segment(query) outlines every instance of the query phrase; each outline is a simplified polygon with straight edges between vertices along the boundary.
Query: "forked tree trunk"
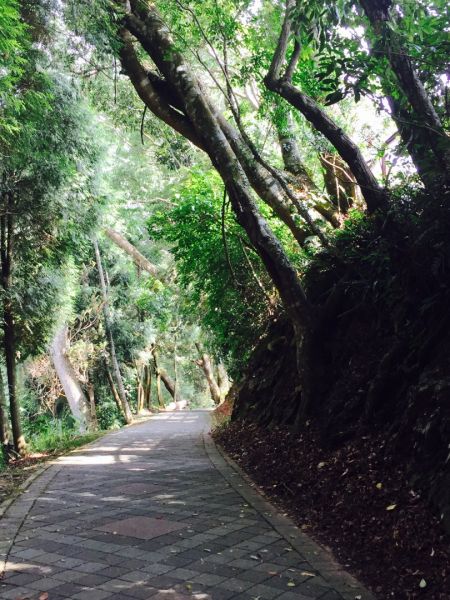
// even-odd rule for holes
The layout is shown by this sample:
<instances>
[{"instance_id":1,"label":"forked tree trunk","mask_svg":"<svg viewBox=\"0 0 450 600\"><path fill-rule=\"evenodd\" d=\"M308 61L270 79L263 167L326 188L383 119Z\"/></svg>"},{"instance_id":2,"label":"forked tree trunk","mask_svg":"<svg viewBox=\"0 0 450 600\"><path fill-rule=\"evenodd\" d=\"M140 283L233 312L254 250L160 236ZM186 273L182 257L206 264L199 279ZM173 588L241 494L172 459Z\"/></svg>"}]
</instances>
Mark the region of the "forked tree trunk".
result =
<instances>
[{"instance_id":1,"label":"forked tree trunk","mask_svg":"<svg viewBox=\"0 0 450 600\"><path fill-rule=\"evenodd\" d=\"M241 162L240 154L232 144L240 144L239 138L232 143L224 132L223 123L196 76L177 48L169 29L161 18L154 4L131 1L118 2L124 10L119 33L123 41L121 60L124 68L139 95L156 115L207 152L213 165L223 180L238 223L242 226L263 263L278 292L293 326L298 347L302 346L304 336L311 331L316 319L316 314L306 295L295 267L289 259L283 247L261 214L253 196L248 166ZM164 80L174 92L175 102L182 102L182 112L173 109L173 102L164 104L164 100L151 83L135 52L131 35L135 36L161 73ZM258 181L265 190L270 189L276 179L272 177L265 182L258 176ZM304 381L308 376L308 369L303 362L298 362L298 369ZM312 386L305 382L304 393ZM259 164L254 158L253 165Z\"/></svg>"},{"instance_id":2,"label":"forked tree trunk","mask_svg":"<svg viewBox=\"0 0 450 600\"><path fill-rule=\"evenodd\" d=\"M108 295L98 242L95 238L93 242L99 279L100 287L103 299L103 304L104 324L107 337L112 368L123 412L125 419L128 424L132 423L133 419L130 407L127 399L122 377L116 353L109 311L109 306Z\"/></svg>"},{"instance_id":3,"label":"forked tree trunk","mask_svg":"<svg viewBox=\"0 0 450 600\"><path fill-rule=\"evenodd\" d=\"M240 163L221 127L213 107L190 67L177 50L167 27L160 17L153 5L131 2L132 11L124 16L122 35L124 42L124 50L129 53L133 52L131 40L126 36L126 29L135 36L182 101L185 114L183 128L190 125L194 135L189 138L195 138L207 152L212 162L224 181L234 211L238 221L247 233L277 288L295 327L296 333L301 336L302 329L308 326L313 316L311 307L299 280L296 270L289 260L280 243L261 215L253 199L248 180ZM154 104L155 89L151 89L151 94L147 97L149 108L159 116L161 111ZM141 82L129 76L138 93L142 93ZM122 61L127 72L127 60L122 51ZM176 124L171 120L172 127L180 126L179 119ZM127 10L127 2L123 6Z\"/></svg>"},{"instance_id":4,"label":"forked tree trunk","mask_svg":"<svg viewBox=\"0 0 450 600\"><path fill-rule=\"evenodd\" d=\"M357 202L357 184L349 172L348 167L340 157L339 155L330 153L321 153L319 157L323 170L324 181L326 190L331 201L339 214L346 215L351 207Z\"/></svg>"},{"instance_id":5,"label":"forked tree trunk","mask_svg":"<svg viewBox=\"0 0 450 600\"><path fill-rule=\"evenodd\" d=\"M80 433L84 433L88 430L93 429L94 424L91 415L91 411L89 401L85 395L78 380L74 369L67 355L68 346L67 331L67 326L63 325L56 333L52 341L50 348L50 356L57 375L59 379L72 414L77 424L77 427Z\"/></svg>"},{"instance_id":6,"label":"forked tree trunk","mask_svg":"<svg viewBox=\"0 0 450 600\"><path fill-rule=\"evenodd\" d=\"M296 43L293 55L285 72L282 72L286 59L286 55L293 33L293 10L296 5L296 0L287 0L285 17L276 49L268 72L264 80L266 87L283 98L292 106L301 112L317 131L321 132L334 147L348 166L360 188L369 212L373 212L379 209L385 209L388 201L387 193L378 183L374 175L365 160L359 148L333 119L310 97L292 84L292 73L295 68L300 55L300 45Z\"/></svg>"}]
</instances>

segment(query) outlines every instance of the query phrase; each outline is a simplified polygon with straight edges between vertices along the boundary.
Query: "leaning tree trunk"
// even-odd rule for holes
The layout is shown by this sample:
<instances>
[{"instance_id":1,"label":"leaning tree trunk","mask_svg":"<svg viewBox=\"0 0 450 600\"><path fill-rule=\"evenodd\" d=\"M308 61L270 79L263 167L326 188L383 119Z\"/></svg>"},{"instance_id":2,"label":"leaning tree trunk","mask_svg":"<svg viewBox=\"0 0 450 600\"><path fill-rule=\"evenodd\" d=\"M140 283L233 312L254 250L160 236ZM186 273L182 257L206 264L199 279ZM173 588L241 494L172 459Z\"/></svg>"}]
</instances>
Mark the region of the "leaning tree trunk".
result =
<instances>
[{"instance_id":1,"label":"leaning tree trunk","mask_svg":"<svg viewBox=\"0 0 450 600\"><path fill-rule=\"evenodd\" d=\"M94 423L91 417L91 410L89 401L82 389L77 377L74 369L67 355L68 345L67 326L63 325L57 332L52 341L50 348L50 355L52 362L65 394L71 412L77 424L79 432L83 433L94 428Z\"/></svg>"},{"instance_id":2,"label":"leaning tree trunk","mask_svg":"<svg viewBox=\"0 0 450 600\"><path fill-rule=\"evenodd\" d=\"M112 368L118 391L119 396L126 422L129 424L133 421L131 410L127 399L122 377L116 353L114 339L112 333L112 328L110 319L109 308L108 295L98 242L95 238L93 242L100 286L103 299L103 309L105 330L107 337Z\"/></svg>"},{"instance_id":3,"label":"leaning tree trunk","mask_svg":"<svg viewBox=\"0 0 450 600\"><path fill-rule=\"evenodd\" d=\"M307 297L296 268L289 259L282 245L262 215L254 199L247 168L241 162L238 153L224 131L223 124L215 108L192 69L178 50L169 29L160 16L154 5L150 3L119 1L122 10L122 27L118 32L123 42L120 56L124 70L129 76L136 90L152 112L207 152L212 163L224 182L237 222L242 226L263 263L278 292L294 328L297 347L301 348L304 338L313 328L316 318L316 312ZM153 61L166 82L174 92L175 103L181 101L182 111L173 109L173 101L164 104L164 100L152 84L143 66L138 60L131 35L138 39L143 49ZM311 382L307 381L309 370L304 362L299 361L297 365L303 385L302 392L304 396L309 395L312 388ZM254 157L253 164L259 164Z\"/></svg>"},{"instance_id":4,"label":"leaning tree trunk","mask_svg":"<svg viewBox=\"0 0 450 600\"><path fill-rule=\"evenodd\" d=\"M120 234L111 228L107 228L105 231L106 235L119 247L127 253L131 257L138 268L147 272L156 278L157 272L157 268L143 255L125 238Z\"/></svg>"},{"instance_id":5,"label":"leaning tree trunk","mask_svg":"<svg viewBox=\"0 0 450 600\"><path fill-rule=\"evenodd\" d=\"M164 406L164 402L162 400L162 395L160 391L160 382L162 381L166 389L172 397L175 402L176 400L176 385L165 369L159 366L159 362L157 353L154 348L152 352L153 358L154 366L157 377L157 385L159 382L158 395L158 401L160 406Z\"/></svg>"},{"instance_id":6,"label":"leaning tree trunk","mask_svg":"<svg viewBox=\"0 0 450 600\"><path fill-rule=\"evenodd\" d=\"M121 33L124 43L121 54L122 63L138 93L148 101L149 108L162 119L161 112L153 100L158 95L147 78L145 83L148 93L147 97L141 88L142 81L137 79L129 69L135 65L126 59L133 54L133 48L129 33L134 35L154 62L169 85L171 85L182 102L185 113L182 124L180 112L176 117L172 114L166 121L179 131L189 129L185 136L195 140L208 154L214 166L224 181L234 211L239 223L245 230L271 277L295 326L296 333L301 336L302 329L308 326L313 316L311 306L307 300L296 270L289 260L282 246L262 216L252 197L249 182L239 161L222 129L213 106L190 67L176 48L167 26L162 20L153 5L131 2L132 11L124 15ZM123 5L127 11L128 2Z\"/></svg>"},{"instance_id":7,"label":"leaning tree trunk","mask_svg":"<svg viewBox=\"0 0 450 600\"><path fill-rule=\"evenodd\" d=\"M221 392L218 384L214 375L212 364L209 355L201 351L199 344L195 344L200 356L200 358L194 362L201 368L206 378L210 393L213 401L215 405L219 405L221 401Z\"/></svg>"},{"instance_id":8,"label":"leaning tree trunk","mask_svg":"<svg viewBox=\"0 0 450 600\"><path fill-rule=\"evenodd\" d=\"M105 366L106 370L106 374L107 378L111 391L112 394L115 401L120 414L125 418L125 416L123 408L119 394L118 394L116 386L110 370L108 366L108 365Z\"/></svg>"},{"instance_id":9,"label":"leaning tree trunk","mask_svg":"<svg viewBox=\"0 0 450 600\"><path fill-rule=\"evenodd\" d=\"M14 226L13 219L14 206L11 194L7 194L6 214L1 217L0 253L1 257L1 276L3 292L3 345L6 367L11 423L15 451L22 456L26 454L26 443L22 430L19 405L19 400L17 396L16 373L16 357L15 326L12 300L10 296L11 292L12 275Z\"/></svg>"},{"instance_id":10,"label":"leaning tree trunk","mask_svg":"<svg viewBox=\"0 0 450 600\"><path fill-rule=\"evenodd\" d=\"M286 172L294 176L294 187L300 192L302 196L307 196L315 198L312 208L328 221L335 228L340 227L340 221L335 212L335 207L327 201L326 197L320 198L321 194L304 164L302 160L294 129L294 124L291 111L287 109L282 120L277 119L275 124L277 131L284 167ZM309 231L306 235L310 235Z\"/></svg>"},{"instance_id":11,"label":"leaning tree trunk","mask_svg":"<svg viewBox=\"0 0 450 600\"><path fill-rule=\"evenodd\" d=\"M293 28L294 10L296 6L296 0L287 0L286 13L279 39L270 67L264 81L267 88L282 97L292 106L301 112L317 131L321 132L334 147L348 166L360 188L369 212L373 212L379 209L386 209L388 198L386 191L380 186L358 147L342 129L319 105L315 100L303 92L292 83L292 75L300 56L300 46L298 42L295 43L294 52L284 73L282 72L286 59L286 54L290 44L291 38L295 32Z\"/></svg>"},{"instance_id":12,"label":"leaning tree trunk","mask_svg":"<svg viewBox=\"0 0 450 600\"><path fill-rule=\"evenodd\" d=\"M430 161L427 168L429 175L426 180L430 181L430 175L434 175L437 187L448 183L450 175L450 140L425 88L415 68L407 50L403 45L400 35L392 26L390 10L393 4L392 0L359 0L361 5L376 35L384 54L387 58L398 83L399 92L407 98L412 110L410 117L407 121L410 127L419 131L417 138L426 141L426 146L432 151L434 160Z\"/></svg>"}]
</instances>

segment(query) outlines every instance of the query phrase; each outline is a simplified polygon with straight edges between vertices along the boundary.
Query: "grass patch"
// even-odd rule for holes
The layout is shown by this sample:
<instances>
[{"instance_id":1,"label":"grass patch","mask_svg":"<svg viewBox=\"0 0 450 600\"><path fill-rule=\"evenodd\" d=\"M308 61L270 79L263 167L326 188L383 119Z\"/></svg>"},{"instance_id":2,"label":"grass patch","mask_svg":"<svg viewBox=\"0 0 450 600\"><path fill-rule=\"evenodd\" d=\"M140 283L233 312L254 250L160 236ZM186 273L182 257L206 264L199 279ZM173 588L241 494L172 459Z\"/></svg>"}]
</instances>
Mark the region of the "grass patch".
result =
<instances>
[{"instance_id":1,"label":"grass patch","mask_svg":"<svg viewBox=\"0 0 450 600\"><path fill-rule=\"evenodd\" d=\"M104 435L107 431L92 432L80 435L73 432L51 432L47 431L44 433L35 435L31 437L29 447L31 452L55 454L63 453L79 447L96 440Z\"/></svg>"},{"instance_id":2,"label":"grass patch","mask_svg":"<svg viewBox=\"0 0 450 600\"><path fill-rule=\"evenodd\" d=\"M76 434L72 431L65 431L61 432L55 431L48 431L31 437L29 443L27 456L23 458L11 461L8 465L0 461L0 504L5 500L16 494L25 480L30 476L37 467L49 460L74 450L100 438L108 432L104 431L91 432L82 435Z\"/></svg>"}]
</instances>

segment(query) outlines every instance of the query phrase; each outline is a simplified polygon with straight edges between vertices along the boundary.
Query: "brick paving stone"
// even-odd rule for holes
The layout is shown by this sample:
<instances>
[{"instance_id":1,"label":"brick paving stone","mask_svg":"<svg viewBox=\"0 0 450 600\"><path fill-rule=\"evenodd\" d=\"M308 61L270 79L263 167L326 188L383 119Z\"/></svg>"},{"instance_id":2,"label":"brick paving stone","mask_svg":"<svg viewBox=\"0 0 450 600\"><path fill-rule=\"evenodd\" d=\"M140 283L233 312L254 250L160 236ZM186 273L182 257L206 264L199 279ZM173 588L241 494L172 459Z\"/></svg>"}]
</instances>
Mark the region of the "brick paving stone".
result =
<instances>
[{"instance_id":1,"label":"brick paving stone","mask_svg":"<svg viewBox=\"0 0 450 600\"><path fill-rule=\"evenodd\" d=\"M40 594L49 592L49 600L253 600L344 600L360 594L363 600L373 599L347 575L304 535L296 545L286 533L286 523L273 507L268 506L226 462L201 433L208 427L209 415L204 410L157 415L147 422L105 436L94 444L59 459L34 480L27 492L13 503L0 522L1 554L8 556L4 578L0 585L0 600L39 599ZM316 576L302 575L302 571Z\"/></svg>"}]
</instances>

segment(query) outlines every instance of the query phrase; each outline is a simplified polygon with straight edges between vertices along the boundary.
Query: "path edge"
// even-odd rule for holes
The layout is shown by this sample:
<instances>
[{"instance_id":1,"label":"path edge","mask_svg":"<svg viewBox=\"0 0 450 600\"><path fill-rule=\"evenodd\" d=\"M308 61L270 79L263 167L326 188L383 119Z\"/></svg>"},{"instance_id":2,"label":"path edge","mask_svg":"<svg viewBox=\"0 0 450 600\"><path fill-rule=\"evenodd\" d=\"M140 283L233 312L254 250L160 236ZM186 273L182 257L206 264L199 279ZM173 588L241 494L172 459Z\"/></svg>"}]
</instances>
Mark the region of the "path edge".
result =
<instances>
[{"instance_id":1,"label":"path edge","mask_svg":"<svg viewBox=\"0 0 450 600\"><path fill-rule=\"evenodd\" d=\"M342 568L330 552L325 549L300 530L291 519L280 514L277 508L262 496L256 485L242 468L224 452L224 451L213 439L210 432L205 430L202 437L205 451L212 464L236 492L242 496L299 554L303 556L314 569L346 600L376 600L375 596L355 578Z\"/></svg>"},{"instance_id":2,"label":"path edge","mask_svg":"<svg viewBox=\"0 0 450 600\"><path fill-rule=\"evenodd\" d=\"M35 502L50 483L62 467L58 462L62 458L71 454L81 453L82 451L98 442L105 436L102 436L55 458L51 458L44 464L38 467L17 489L11 496L3 501L0 505L0 583L4 573L9 556L10 551L23 524ZM29 489L34 485L36 489ZM8 514L11 508L12 515ZM50 472L52 467L55 467L52 472Z\"/></svg>"}]
</instances>

